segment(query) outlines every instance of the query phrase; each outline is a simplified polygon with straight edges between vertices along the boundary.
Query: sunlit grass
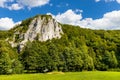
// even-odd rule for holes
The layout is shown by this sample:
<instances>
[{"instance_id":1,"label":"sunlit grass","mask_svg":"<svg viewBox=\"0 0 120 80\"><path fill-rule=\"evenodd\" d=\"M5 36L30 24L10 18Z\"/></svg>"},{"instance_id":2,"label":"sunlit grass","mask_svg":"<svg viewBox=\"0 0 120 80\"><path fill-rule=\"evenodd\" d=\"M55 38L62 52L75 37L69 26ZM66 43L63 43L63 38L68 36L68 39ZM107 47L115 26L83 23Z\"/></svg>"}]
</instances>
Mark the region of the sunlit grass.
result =
<instances>
[{"instance_id":1,"label":"sunlit grass","mask_svg":"<svg viewBox=\"0 0 120 80\"><path fill-rule=\"evenodd\" d=\"M12 75L2 75L0 76L0 80L120 80L120 72L75 72L61 73L63 74L59 73L61 74L54 72L56 73L44 74L26 74Z\"/></svg>"}]
</instances>

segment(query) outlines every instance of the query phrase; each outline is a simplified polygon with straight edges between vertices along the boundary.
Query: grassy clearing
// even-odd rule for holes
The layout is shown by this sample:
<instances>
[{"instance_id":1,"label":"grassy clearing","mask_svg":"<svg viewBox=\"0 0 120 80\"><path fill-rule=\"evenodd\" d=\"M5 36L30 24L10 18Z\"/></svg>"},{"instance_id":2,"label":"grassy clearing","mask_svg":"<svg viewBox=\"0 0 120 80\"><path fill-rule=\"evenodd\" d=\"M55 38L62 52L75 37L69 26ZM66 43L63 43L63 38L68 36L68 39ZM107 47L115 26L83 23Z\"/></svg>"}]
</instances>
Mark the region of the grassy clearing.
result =
<instances>
[{"instance_id":1,"label":"grassy clearing","mask_svg":"<svg viewBox=\"0 0 120 80\"><path fill-rule=\"evenodd\" d=\"M12 75L2 75L0 76L0 80L120 80L120 72L71 72L62 74L60 73L61 74L57 73L45 74L26 74Z\"/></svg>"}]
</instances>

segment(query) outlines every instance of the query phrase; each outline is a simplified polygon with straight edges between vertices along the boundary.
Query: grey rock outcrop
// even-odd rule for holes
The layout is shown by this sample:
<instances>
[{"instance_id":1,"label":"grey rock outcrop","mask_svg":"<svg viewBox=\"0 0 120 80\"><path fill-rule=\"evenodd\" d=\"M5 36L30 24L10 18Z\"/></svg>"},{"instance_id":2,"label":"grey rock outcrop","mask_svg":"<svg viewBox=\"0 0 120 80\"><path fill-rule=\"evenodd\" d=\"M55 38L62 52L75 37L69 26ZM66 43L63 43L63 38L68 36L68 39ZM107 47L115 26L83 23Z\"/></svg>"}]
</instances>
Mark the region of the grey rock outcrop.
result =
<instances>
[{"instance_id":1,"label":"grey rock outcrop","mask_svg":"<svg viewBox=\"0 0 120 80\"><path fill-rule=\"evenodd\" d=\"M26 42L31 41L31 42L35 40L44 41L50 40L54 38L61 38L61 34L63 34L63 32L60 24L54 19L50 16L49 15L45 16L42 16L40 15L38 16L33 19L28 27L28 30L24 33L20 33L20 35L18 31L17 33L19 34L19 38L22 39L23 37L23 40L19 42L20 49L21 48L23 48L26 44Z\"/></svg>"},{"instance_id":2,"label":"grey rock outcrop","mask_svg":"<svg viewBox=\"0 0 120 80\"><path fill-rule=\"evenodd\" d=\"M58 23L58 22L53 19L51 18L53 17L46 18L48 17L43 17L39 16L33 20L29 26L29 28L25 34L24 35L24 40L28 40L32 41L36 39L37 37L39 41L45 41L50 39L50 40L54 38L59 38L62 36L59 34L63 33L61 27Z\"/></svg>"}]
</instances>

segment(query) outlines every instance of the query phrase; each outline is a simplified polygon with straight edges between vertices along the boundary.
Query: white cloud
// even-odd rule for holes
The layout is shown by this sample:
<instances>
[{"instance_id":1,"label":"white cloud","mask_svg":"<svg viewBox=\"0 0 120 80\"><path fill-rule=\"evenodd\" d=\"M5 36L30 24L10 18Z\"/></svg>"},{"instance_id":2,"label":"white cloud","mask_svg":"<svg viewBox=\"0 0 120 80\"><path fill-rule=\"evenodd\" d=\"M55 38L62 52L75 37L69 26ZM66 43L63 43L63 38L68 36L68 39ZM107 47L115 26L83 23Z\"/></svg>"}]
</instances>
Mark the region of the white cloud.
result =
<instances>
[{"instance_id":1,"label":"white cloud","mask_svg":"<svg viewBox=\"0 0 120 80\"><path fill-rule=\"evenodd\" d=\"M81 14L77 14L73 11L71 9L69 10L64 13L56 15L55 18L56 20L62 23L71 24L76 25L74 24L78 23L78 20L79 22L82 18Z\"/></svg>"},{"instance_id":2,"label":"white cloud","mask_svg":"<svg viewBox=\"0 0 120 80\"><path fill-rule=\"evenodd\" d=\"M18 3L24 6L26 6L30 8L35 7L42 6L50 2L48 1L50 0L17 0Z\"/></svg>"},{"instance_id":3,"label":"white cloud","mask_svg":"<svg viewBox=\"0 0 120 80\"><path fill-rule=\"evenodd\" d=\"M39 7L49 3L49 0L0 0L0 7L5 8L7 8L11 10L19 10L24 8L25 7L29 8L30 9L34 7Z\"/></svg>"},{"instance_id":4,"label":"white cloud","mask_svg":"<svg viewBox=\"0 0 120 80\"><path fill-rule=\"evenodd\" d=\"M6 0L0 0L0 7L4 7L4 2L5 4Z\"/></svg>"},{"instance_id":5,"label":"white cloud","mask_svg":"<svg viewBox=\"0 0 120 80\"><path fill-rule=\"evenodd\" d=\"M120 29L120 9L119 11L115 11L109 12L103 15L103 18L94 20L92 20L90 24L91 24L92 27L93 25L94 29Z\"/></svg>"},{"instance_id":6,"label":"white cloud","mask_svg":"<svg viewBox=\"0 0 120 80\"><path fill-rule=\"evenodd\" d=\"M116 0L119 4L120 4L120 0Z\"/></svg>"},{"instance_id":7,"label":"white cloud","mask_svg":"<svg viewBox=\"0 0 120 80\"><path fill-rule=\"evenodd\" d=\"M8 30L17 24L12 20L14 19L6 17L4 18L0 18L0 30Z\"/></svg>"},{"instance_id":8,"label":"white cloud","mask_svg":"<svg viewBox=\"0 0 120 80\"><path fill-rule=\"evenodd\" d=\"M104 14L102 18L94 20L91 18L89 18L79 21L79 25L82 25L80 26L85 27L93 29L107 29L105 30L110 29L120 29L120 11L111 11L113 12L109 12L105 14ZM84 24L83 25L83 23L84 23Z\"/></svg>"},{"instance_id":9,"label":"white cloud","mask_svg":"<svg viewBox=\"0 0 120 80\"><path fill-rule=\"evenodd\" d=\"M23 8L23 7L18 4L14 3L16 4L13 4L7 8L10 10L19 10Z\"/></svg>"},{"instance_id":10,"label":"white cloud","mask_svg":"<svg viewBox=\"0 0 120 80\"><path fill-rule=\"evenodd\" d=\"M9 3L15 1L13 0L0 0L0 7L5 8L8 2Z\"/></svg>"},{"instance_id":11,"label":"white cloud","mask_svg":"<svg viewBox=\"0 0 120 80\"><path fill-rule=\"evenodd\" d=\"M107 29L105 30L110 29L120 29L120 9L119 11L115 11L109 12L105 14L104 14L102 18L93 20L94 19L90 18L82 19L82 14L81 13L77 14L75 11L71 10L67 10L66 12L56 15L53 15L53 17L58 21L62 23L67 24L78 25L84 28L97 29ZM53 14L49 13L50 14L52 15Z\"/></svg>"}]
</instances>

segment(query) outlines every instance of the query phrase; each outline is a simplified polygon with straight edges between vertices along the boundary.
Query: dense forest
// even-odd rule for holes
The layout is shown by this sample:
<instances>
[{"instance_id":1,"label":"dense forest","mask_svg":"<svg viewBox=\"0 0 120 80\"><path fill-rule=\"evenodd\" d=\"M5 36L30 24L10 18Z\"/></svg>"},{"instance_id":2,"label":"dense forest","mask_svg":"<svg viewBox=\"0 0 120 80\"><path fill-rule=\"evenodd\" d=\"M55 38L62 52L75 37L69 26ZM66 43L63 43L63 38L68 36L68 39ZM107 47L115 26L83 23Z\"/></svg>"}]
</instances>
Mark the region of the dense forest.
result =
<instances>
[{"instance_id":1,"label":"dense forest","mask_svg":"<svg viewBox=\"0 0 120 80\"><path fill-rule=\"evenodd\" d=\"M62 25L63 27L64 34L62 38L61 39L57 39L49 40L45 42L41 42L37 41L37 40L31 43L32 42L28 42L26 47L24 49L20 55L21 57L21 61L25 68L25 70L29 71L33 70L37 72L51 71L57 70L58 71L80 71L87 70L85 71L98 70L102 71L104 70L113 69L113 68L115 69L120 67L120 58L119 54L120 50L120 39L120 31L112 31L96 30L84 29L77 26L66 25Z\"/></svg>"},{"instance_id":2,"label":"dense forest","mask_svg":"<svg viewBox=\"0 0 120 80\"><path fill-rule=\"evenodd\" d=\"M11 37L13 32L11 31L13 30L5 31L0 31L0 74L6 74L19 73L28 72L26 73L35 72L41 72L60 71L66 72L71 71L87 71L98 70L103 71L113 69L119 69L120 67L120 31L118 30L97 30L85 29L78 27L80 26L75 26L63 24L62 25L61 23L64 34L62 34L62 38L60 39L55 39L49 40L45 42L41 42L36 39L35 41L31 42L27 42L27 44L24 48L20 53L18 53L17 48L12 48L10 44L8 43L7 38Z\"/></svg>"}]
</instances>

